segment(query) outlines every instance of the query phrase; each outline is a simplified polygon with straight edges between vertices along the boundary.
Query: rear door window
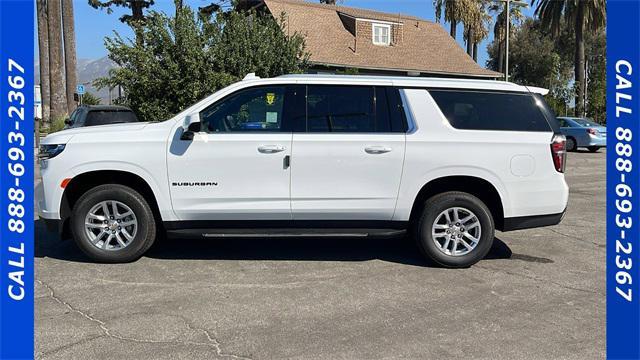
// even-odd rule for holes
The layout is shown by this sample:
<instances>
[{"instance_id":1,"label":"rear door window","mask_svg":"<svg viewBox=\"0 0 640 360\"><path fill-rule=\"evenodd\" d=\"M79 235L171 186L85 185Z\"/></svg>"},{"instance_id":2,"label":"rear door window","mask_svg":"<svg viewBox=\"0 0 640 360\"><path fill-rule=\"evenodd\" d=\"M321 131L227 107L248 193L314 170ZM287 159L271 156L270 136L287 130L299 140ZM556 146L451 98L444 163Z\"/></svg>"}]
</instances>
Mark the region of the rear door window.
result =
<instances>
[{"instance_id":1,"label":"rear door window","mask_svg":"<svg viewBox=\"0 0 640 360\"><path fill-rule=\"evenodd\" d=\"M544 132L552 130L542 110L534 97L528 93L514 93L488 92L468 90L430 90L429 92L451 125L458 129L481 130L530 131Z\"/></svg>"},{"instance_id":2,"label":"rear door window","mask_svg":"<svg viewBox=\"0 0 640 360\"><path fill-rule=\"evenodd\" d=\"M306 132L316 133L321 132L368 133L383 133L402 132L407 131L402 110L397 89L388 89L384 87L360 86L308 85L307 90L307 117Z\"/></svg>"},{"instance_id":3,"label":"rear door window","mask_svg":"<svg viewBox=\"0 0 640 360\"><path fill-rule=\"evenodd\" d=\"M356 86L308 86L307 95L307 132L364 132L389 131L388 113L386 119L386 127L382 118L379 125L376 120L376 110L374 100L374 87Z\"/></svg>"}]
</instances>

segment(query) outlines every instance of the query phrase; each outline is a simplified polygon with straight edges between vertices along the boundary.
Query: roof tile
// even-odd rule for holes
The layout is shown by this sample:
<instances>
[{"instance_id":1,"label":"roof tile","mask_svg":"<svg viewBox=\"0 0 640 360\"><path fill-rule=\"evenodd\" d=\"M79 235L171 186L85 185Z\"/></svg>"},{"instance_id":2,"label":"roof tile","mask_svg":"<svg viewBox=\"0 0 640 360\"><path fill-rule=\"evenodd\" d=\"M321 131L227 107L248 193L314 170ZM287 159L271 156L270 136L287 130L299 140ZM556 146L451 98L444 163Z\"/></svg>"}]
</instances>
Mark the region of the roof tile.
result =
<instances>
[{"instance_id":1,"label":"roof tile","mask_svg":"<svg viewBox=\"0 0 640 360\"><path fill-rule=\"evenodd\" d=\"M269 10L275 17L285 12L287 31L291 33L297 32L305 36L307 49L310 53L310 62L319 64L370 69L412 71L434 74L449 74L462 76L499 77L500 73L485 69L478 65L439 24L408 15L383 13L375 11L342 6L328 5L297 0L263 0ZM356 39L346 28L340 18L339 12L353 17L402 23L403 32L402 41L391 46L379 46L360 37Z\"/></svg>"}]
</instances>

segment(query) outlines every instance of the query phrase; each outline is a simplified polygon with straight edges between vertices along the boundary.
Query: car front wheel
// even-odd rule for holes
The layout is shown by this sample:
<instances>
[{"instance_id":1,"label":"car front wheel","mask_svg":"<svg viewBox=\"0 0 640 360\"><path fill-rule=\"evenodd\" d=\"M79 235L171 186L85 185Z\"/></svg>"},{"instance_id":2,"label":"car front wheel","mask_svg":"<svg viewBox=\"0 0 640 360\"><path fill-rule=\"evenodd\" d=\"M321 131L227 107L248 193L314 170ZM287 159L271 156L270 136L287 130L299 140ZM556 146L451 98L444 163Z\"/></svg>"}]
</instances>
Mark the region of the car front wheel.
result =
<instances>
[{"instance_id":1,"label":"car front wheel","mask_svg":"<svg viewBox=\"0 0 640 360\"><path fill-rule=\"evenodd\" d=\"M446 192L432 197L426 201L422 215L416 225L416 239L419 247L426 257L443 266L457 268L471 266L486 256L492 245L494 237L494 223L491 213L484 203L476 197L470 194L462 192Z\"/></svg>"},{"instance_id":2,"label":"car front wheel","mask_svg":"<svg viewBox=\"0 0 640 360\"><path fill-rule=\"evenodd\" d=\"M71 216L71 227L74 240L83 252L95 261L115 263L134 261L150 248L156 238L156 227L152 210L143 196L133 189L126 186L114 184L96 186L81 196L74 206Z\"/></svg>"}]
</instances>

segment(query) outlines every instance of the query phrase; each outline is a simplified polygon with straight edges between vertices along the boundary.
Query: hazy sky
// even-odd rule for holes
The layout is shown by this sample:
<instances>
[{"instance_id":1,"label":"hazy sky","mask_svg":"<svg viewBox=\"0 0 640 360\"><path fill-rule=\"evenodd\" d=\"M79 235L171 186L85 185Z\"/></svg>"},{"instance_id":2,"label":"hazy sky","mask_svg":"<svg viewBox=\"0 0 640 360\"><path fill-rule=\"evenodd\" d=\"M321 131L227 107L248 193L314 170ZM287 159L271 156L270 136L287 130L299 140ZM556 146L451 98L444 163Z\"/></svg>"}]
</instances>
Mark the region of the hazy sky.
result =
<instances>
[{"instance_id":1,"label":"hazy sky","mask_svg":"<svg viewBox=\"0 0 640 360\"><path fill-rule=\"evenodd\" d=\"M97 10L88 5L88 0L74 0L74 4L77 48L78 59L96 59L107 55L104 45L104 37L113 35L114 30L126 37L134 37L130 28L118 20L121 15L130 12L120 8L114 8L113 13L109 14L104 10ZM427 20L434 21L433 0L396 0L390 1L386 0L343 0L341 5L377 10L392 13L402 13L417 16ZM157 11L162 11L170 14L174 12L174 0L156 0L156 4L152 8ZM491 40L492 36L480 44L479 53L479 62L483 67L487 59L486 46ZM200 7L210 4L212 0L185 0L185 4L194 8ZM458 42L464 47L461 26L458 30ZM524 11L525 15L532 16L533 10L529 8ZM443 24L448 31L448 24ZM35 44L37 54L37 40Z\"/></svg>"}]
</instances>

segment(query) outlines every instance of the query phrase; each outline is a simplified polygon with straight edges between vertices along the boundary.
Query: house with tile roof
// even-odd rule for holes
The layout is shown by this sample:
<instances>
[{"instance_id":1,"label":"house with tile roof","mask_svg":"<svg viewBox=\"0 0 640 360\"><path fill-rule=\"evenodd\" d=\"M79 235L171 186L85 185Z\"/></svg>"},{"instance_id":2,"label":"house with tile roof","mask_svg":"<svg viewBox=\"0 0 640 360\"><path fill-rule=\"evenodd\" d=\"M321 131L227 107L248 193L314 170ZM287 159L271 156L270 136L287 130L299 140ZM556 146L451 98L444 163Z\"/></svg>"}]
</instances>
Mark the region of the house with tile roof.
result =
<instances>
[{"instance_id":1,"label":"house with tile roof","mask_svg":"<svg viewBox=\"0 0 640 360\"><path fill-rule=\"evenodd\" d=\"M410 15L386 13L358 8L323 4L299 0L248 0L245 4L269 13L275 17L284 19L283 31L302 34L306 41L306 49L310 54L310 72L325 73L350 71L355 69L360 74L461 77L493 79L500 78L502 74L480 67L443 28L438 24Z\"/></svg>"}]
</instances>

